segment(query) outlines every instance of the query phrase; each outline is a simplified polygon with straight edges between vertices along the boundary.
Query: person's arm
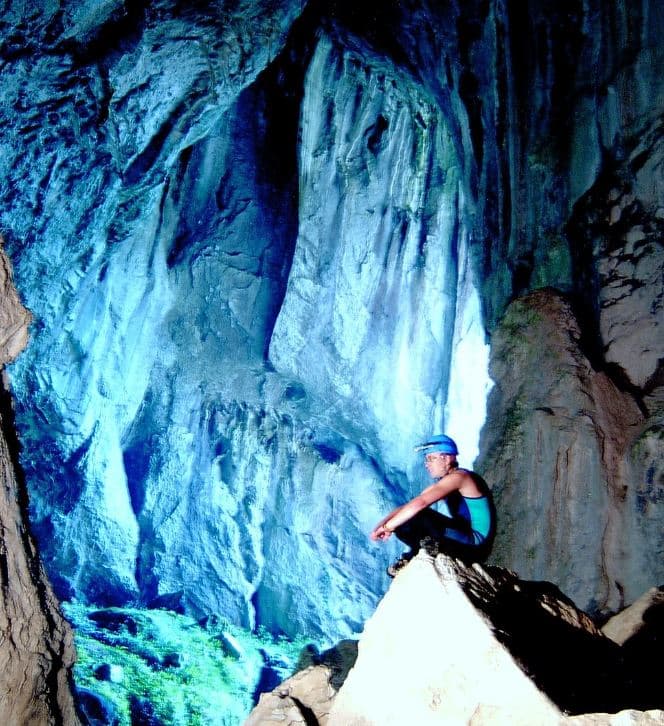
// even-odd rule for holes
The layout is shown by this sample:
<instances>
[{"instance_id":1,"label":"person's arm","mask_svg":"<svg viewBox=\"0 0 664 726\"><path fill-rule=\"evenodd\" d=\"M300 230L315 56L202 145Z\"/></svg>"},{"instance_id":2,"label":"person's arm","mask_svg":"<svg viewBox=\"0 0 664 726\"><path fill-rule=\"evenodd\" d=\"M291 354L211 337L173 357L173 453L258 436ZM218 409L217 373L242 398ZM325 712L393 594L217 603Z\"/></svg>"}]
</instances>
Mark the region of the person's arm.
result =
<instances>
[{"instance_id":1,"label":"person's arm","mask_svg":"<svg viewBox=\"0 0 664 726\"><path fill-rule=\"evenodd\" d=\"M395 529L411 519L420 511L443 498L460 487L463 479L458 472L452 472L424 490L410 501L394 510L373 530L370 536L372 540L389 538Z\"/></svg>"},{"instance_id":2,"label":"person's arm","mask_svg":"<svg viewBox=\"0 0 664 726\"><path fill-rule=\"evenodd\" d=\"M384 517L375 527L370 534L371 540L384 539L390 534L386 534L384 525L387 521L398 513L405 505L400 505Z\"/></svg>"}]
</instances>

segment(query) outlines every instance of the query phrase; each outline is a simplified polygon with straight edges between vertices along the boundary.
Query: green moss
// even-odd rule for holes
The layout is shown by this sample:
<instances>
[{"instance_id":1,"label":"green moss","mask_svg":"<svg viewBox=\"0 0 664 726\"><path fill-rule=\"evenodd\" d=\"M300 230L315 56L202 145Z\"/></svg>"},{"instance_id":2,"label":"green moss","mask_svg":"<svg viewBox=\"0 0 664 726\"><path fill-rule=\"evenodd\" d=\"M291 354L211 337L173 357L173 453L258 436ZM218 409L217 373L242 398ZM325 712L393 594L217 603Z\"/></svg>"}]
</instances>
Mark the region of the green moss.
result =
<instances>
[{"instance_id":1,"label":"green moss","mask_svg":"<svg viewBox=\"0 0 664 726\"><path fill-rule=\"evenodd\" d=\"M243 723L252 707L254 694L266 656L283 680L295 670L299 654L306 643L273 638L268 634L255 635L226 623L204 628L191 618L167 611L111 608L100 612L113 619L112 626L102 627L88 617L95 609L76 604L65 604L63 608L74 629L78 657L74 672L76 687L90 690L115 706L120 726L131 725L130 704L134 698L150 702L156 716L162 723L177 726L232 726ZM95 674L101 665L120 666L123 672L117 682L99 679Z\"/></svg>"},{"instance_id":2,"label":"green moss","mask_svg":"<svg viewBox=\"0 0 664 726\"><path fill-rule=\"evenodd\" d=\"M509 407L504 413L502 421L503 428L502 441L509 445L517 445L523 435L523 429L529 410L526 402L523 396L519 396L514 399Z\"/></svg>"},{"instance_id":3,"label":"green moss","mask_svg":"<svg viewBox=\"0 0 664 726\"><path fill-rule=\"evenodd\" d=\"M546 241L542 246L545 252L541 259L537 261L533 277L532 289L548 287L552 287L563 290L569 290L571 286L572 274L572 266L571 255L568 243L564 238L553 235L548 235Z\"/></svg>"},{"instance_id":4,"label":"green moss","mask_svg":"<svg viewBox=\"0 0 664 726\"><path fill-rule=\"evenodd\" d=\"M530 328L536 328L542 323L544 319L541 313L522 300L517 300L513 302L504 318L500 322L500 329L501 333L507 340L514 341L518 346L520 350L530 349L531 345L529 339L525 334Z\"/></svg>"}]
</instances>

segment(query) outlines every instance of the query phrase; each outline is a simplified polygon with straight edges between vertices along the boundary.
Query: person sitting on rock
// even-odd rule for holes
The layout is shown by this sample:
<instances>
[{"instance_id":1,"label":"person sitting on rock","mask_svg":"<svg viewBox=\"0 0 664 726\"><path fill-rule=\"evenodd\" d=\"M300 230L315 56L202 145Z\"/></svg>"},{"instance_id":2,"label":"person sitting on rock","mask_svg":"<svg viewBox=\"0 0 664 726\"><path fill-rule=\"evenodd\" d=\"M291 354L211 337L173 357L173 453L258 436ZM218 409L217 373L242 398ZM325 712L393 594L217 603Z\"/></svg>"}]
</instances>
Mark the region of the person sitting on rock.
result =
<instances>
[{"instance_id":1,"label":"person sitting on rock","mask_svg":"<svg viewBox=\"0 0 664 726\"><path fill-rule=\"evenodd\" d=\"M444 552L467 563L484 560L489 555L495 528L495 510L490 491L485 481L475 472L459 468L457 460L458 449L454 441L446 435L439 435L418 446L415 450L424 452L426 469L435 482L409 501L390 512L371 532L370 537L374 541L387 539L393 534L412 549L388 568L388 574L393 577L418 551L423 546L433 554ZM431 505L442 500L450 516L431 509Z\"/></svg>"}]
</instances>

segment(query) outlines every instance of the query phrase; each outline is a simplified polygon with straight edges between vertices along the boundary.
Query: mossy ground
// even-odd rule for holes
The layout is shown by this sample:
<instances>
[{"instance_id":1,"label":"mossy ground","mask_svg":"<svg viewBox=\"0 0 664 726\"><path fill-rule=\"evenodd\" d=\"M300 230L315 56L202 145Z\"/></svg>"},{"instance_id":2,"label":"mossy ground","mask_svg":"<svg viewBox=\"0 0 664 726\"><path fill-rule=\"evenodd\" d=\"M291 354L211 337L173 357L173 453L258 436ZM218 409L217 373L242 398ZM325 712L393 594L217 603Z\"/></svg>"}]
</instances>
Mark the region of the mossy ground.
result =
<instances>
[{"instance_id":1,"label":"mossy ground","mask_svg":"<svg viewBox=\"0 0 664 726\"><path fill-rule=\"evenodd\" d=\"M111 608L102 610L75 604L64 604L63 608L74 629L78 657L74 672L75 688L90 691L103 700L112 714L111 722L123 726L140 722L179 726L234 726L243 722L254 704L257 689L267 662L273 678L286 679L296 668L299 656L306 643L273 638L268 634L256 635L224 622L203 626L191 618L168 611ZM115 666L112 679L108 678L109 666ZM143 714L137 718L137 709Z\"/></svg>"}]
</instances>

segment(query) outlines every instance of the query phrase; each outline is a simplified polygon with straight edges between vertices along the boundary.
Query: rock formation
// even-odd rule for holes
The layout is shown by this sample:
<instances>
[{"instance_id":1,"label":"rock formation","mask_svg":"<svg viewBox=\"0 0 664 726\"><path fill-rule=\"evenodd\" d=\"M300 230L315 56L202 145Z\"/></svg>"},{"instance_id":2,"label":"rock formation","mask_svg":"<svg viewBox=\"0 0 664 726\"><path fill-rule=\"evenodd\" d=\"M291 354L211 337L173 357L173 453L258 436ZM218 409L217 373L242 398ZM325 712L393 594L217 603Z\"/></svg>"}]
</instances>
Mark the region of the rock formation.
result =
<instances>
[{"instance_id":1,"label":"rock formation","mask_svg":"<svg viewBox=\"0 0 664 726\"><path fill-rule=\"evenodd\" d=\"M0 710L4 724L42 724L78 724L70 686L74 652L72 636L69 626L63 618L42 567L26 522L26 489L15 460L18 454L11 400L5 384L3 369L3 379L0 389L0 476L2 482L0 500L0 585L2 592L0 607ZM13 284L10 264L0 245L0 366L4 367L19 353L26 343L30 315L21 304Z\"/></svg>"},{"instance_id":2,"label":"rock formation","mask_svg":"<svg viewBox=\"0 0 664 726\"><path fill-rule=\"evenodd\" d=\"M664 716L662 695L656 675L643 679L651 671L656 645L636 658L600 632L590 618L550 583L521 580L505 569L475 565L467 568L441 554L434 560L422 551L396 578L361 634L356 662L341 685L332 681L330 666L321 663L305 669L262 698L246 723L281 723L288 711L289 723L347 726L377 724L562 724L661 723ZM650 596L650 613L661 612L661 600ZM634 638L642 629L643 623L630 629ZM661 616L653 615L657 623L661 635Z\"/></svg>"},{"instance_id":3,"label":"rock formation","mask_svg":"<svg viewBox=\"0 0 664 726\"><path fill-rule=\"evenodd\" d=\"M662 520L658 509L648 507L647 482L661 457L657 416L650 417L629 391L621 390L606 372L595 370L580 348L582 332L569 304L559 293L544 289L514 301L492 337L491 369L496 385L490 394L488 420L483 434L489 453L483 464L490 473L500 516L494 554L496 561L508 562L522 577L546 579L556 583L584 608L596 611L618 610L653 584L653 567L648 565L662 548Z\"/></svg>"}]
</instances>

